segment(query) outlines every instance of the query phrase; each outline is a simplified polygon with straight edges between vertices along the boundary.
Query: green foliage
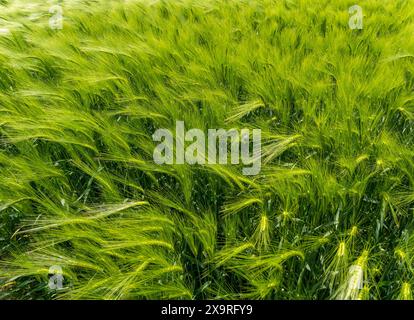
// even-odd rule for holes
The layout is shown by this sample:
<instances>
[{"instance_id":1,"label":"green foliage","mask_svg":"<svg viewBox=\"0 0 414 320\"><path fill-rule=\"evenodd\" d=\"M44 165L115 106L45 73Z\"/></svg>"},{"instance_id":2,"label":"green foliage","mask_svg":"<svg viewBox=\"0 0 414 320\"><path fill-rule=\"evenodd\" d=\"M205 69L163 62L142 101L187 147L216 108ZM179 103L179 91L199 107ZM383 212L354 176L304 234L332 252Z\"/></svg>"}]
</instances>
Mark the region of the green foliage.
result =
<instances>
[{"instance_id":1,"label":"green foliage","mask_svg":"<svg viewBox=\"0 0 414 320\"><path fill-rule=\"evenodd\" d=\"M21 1L2 1L0 22L11 31L0 35L0 297L4 299L395 299L411 299L414 282L414 38L413 1L364 0L364 30L351 30L348 25L350 1L270 0L86 1L64 3L63 30L50 30L47 4L39 3L34 8ZM184 121L187 128L257 128L262 130L262 172L256 176L243 176L240 167L227 165L156 165L152 159L154 130L161 128L174 129L176 121ZM61 290L48 289L49 267L62 266L65 287ZM354 280L362 276L361 287L355 287ZM32 11L40 11L37 17L27 18Z\"/></svg>"}]
</instances>

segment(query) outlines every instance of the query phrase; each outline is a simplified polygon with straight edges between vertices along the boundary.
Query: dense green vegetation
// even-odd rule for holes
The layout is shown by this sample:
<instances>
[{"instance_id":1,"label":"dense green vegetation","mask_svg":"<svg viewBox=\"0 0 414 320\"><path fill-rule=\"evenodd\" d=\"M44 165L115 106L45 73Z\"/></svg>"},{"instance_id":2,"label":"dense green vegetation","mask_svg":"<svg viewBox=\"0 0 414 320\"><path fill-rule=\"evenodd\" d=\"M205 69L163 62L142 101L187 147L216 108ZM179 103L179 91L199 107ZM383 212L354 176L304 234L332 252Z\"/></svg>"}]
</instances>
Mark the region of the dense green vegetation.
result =
<instances>
[{"instance_id":1,"label":"dense green vegetation","mask_svg":"<svg viewBox=\"0 0 414 320\"><path fill-rule=\"evenodd\" d=\"M0 299L17 299L405 299L412 299L414 246L414 1L365 0L358 4L364 9L364 29L350 30L348 8L357 3L346 0L283 0L275 1L168 0L162 1L65 1L63 30L50 29L48 3L28 6L24 1L2 1L0 8L0 134ZM156 144L151 136L159 127L174 130L176 120L183 120L187 128L258 128L262 130L262 170L258 176L243 176L240 165L156 165L151 157ZM52 291L48 286L50 266L62 267L64 289Z\"/></svg>"}]
</instances>

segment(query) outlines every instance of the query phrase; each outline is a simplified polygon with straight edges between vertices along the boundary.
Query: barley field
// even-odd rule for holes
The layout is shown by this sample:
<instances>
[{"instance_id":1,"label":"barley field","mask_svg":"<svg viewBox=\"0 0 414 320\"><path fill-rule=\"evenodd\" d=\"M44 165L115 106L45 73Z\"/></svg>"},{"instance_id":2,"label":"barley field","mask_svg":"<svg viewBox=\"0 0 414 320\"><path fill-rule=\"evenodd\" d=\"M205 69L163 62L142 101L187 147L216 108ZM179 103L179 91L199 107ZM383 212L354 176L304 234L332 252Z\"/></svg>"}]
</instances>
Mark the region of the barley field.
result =
<instances>
[{"instance_id":1,"label":"barley field","mask_svg":"<svg viewBox=\"0 0 414 320\"><path fill-rule=\"evenodd\" d=\"M414 275L414 0L245 0L13 1L1 0L0 5L0 299L269 299L273 300L366 299L413 299ZM261 130L260 172L255 175L243 175L243 164L155 164L153 134L161 127L175 132L177 121L183 121L186 129L196 128L206 132L211 128ZM362 9L360 20L352 18L356 12L355 5Z\"/></svg>"}]
</instances>

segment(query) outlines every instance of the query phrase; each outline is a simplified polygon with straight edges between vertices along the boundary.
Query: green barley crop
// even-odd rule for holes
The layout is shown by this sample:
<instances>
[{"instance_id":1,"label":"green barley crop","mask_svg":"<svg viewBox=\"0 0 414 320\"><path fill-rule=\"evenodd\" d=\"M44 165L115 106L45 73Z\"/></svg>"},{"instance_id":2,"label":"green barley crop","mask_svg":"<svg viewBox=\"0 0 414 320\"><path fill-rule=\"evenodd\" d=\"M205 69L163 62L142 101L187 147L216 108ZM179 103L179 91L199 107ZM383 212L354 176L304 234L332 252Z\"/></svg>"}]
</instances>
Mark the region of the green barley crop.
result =
<instances>
[{"instance_id":1,"label":"green barley crop","mask_svg":"<svg viewBox=\"0 0 414 320\"><path fill-rule=\"evenodd\" d=\"M410 0L360 0L364 15L363 28L352 30L348 24L354 0L257 0L63 1L63 28L50 29L51 3L0 0L0 299L413 299L414 276L414 2ZM262 169L257 176L243 176L240 165L157 165L153 160L154 142L151 135L160 127L174 130L176 121L184 121L187 128L262 129ZM51 266L61 266L64 287L54 291L48 287Z\"/></svg>"}]
</instances>

